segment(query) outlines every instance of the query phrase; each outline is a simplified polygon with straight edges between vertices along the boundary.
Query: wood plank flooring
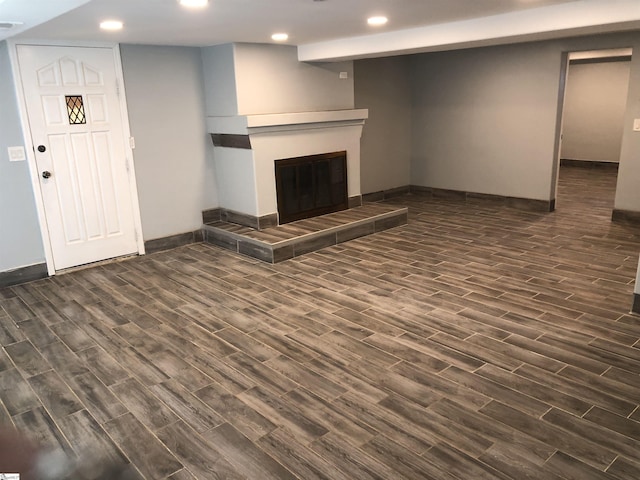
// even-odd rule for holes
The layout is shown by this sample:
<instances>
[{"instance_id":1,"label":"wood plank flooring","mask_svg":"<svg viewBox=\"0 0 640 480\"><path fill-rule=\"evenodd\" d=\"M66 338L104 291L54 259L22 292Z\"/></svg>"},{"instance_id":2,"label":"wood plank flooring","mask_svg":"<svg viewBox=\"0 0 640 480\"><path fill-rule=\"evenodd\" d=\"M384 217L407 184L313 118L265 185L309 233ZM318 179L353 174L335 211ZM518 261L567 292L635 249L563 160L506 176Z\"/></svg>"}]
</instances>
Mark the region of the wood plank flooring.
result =
<instances>
[{"instance_id":1,"label":"wood plank flooring","mask_svg":"<svg viewBox=\"0 0 640 480\"><path fill-rule=\"evenodd\" d=\"M272 265L204 243L69 273L0 291L0 424L21 430L45 446L61 450L81 463L78 478L96 478L101 465L125 465L133 479L458 479L639 479L640 471L640 317L629 314L640 243L640 226L611 223L615 172L563 166L556 212L544 214L507 209L488 200L457 201L414 196L394 198L392 203L409 207L409 224Z\"/></svg>"}]
</instances>

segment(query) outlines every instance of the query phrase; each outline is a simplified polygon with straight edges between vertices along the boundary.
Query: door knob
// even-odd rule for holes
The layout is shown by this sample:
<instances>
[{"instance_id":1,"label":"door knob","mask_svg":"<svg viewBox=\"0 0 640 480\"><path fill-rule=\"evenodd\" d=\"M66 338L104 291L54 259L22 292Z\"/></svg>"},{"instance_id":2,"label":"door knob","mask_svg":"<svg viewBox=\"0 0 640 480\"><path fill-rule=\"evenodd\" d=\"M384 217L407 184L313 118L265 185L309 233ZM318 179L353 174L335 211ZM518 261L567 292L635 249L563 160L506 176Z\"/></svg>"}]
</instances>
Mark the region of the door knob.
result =
<instances>
[{"instance_id":1,"label":"door knob","mask_svg":"<svg viewBox=\"0 0 640 480\"><path fill-rule=\"evenodd\" d=\"M44 153L46 151L46 147L43 145L39 145L37 148L37 149L40 153Z\"/></svg>"},{"instance_id":2,"label":"door knob","mask_svg":"<svg viewBox=\"0 0 640 480\"><path fill-rule=\"evenodd\" d=\"M47 171L43 171L42 173L42 177L45 179L47 179L51 177L51 172Z\"/></svg>"}]
</instances>

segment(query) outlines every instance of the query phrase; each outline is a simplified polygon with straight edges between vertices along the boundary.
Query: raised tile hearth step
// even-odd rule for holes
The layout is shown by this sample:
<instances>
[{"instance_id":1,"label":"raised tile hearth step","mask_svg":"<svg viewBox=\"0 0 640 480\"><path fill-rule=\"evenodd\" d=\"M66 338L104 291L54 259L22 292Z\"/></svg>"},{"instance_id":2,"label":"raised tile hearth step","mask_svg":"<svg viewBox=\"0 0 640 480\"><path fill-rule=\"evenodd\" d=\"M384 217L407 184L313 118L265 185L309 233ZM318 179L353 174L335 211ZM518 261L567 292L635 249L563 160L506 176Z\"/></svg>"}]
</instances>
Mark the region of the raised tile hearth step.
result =
<instances>
[{"instance_id":1,"label":"raised tile hearth step","mask_svg":"<svg viewBox=\"0 0 640 480\"><path fill-rule=\"evenodd\" d=\"M342 211L298 221L261 230L227 222L219 221L210 222L203 225L204 240L215 245L271 263L276 263L346 241L406 224L408 211L407 207L400 207L387 204L372 203Z\"/></svg>"}]
</instances>

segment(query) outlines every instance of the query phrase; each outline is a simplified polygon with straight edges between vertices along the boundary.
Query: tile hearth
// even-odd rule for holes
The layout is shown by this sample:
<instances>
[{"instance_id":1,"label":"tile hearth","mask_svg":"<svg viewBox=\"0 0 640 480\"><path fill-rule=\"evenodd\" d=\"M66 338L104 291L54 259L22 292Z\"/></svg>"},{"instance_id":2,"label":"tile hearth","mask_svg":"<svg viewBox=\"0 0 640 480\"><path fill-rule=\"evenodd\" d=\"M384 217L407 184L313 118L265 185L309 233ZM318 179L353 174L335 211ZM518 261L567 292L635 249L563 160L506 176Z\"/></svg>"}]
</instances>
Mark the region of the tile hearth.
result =
<instances>
[{"instance_id":1,"label":"tile hearth","mask_svg":"<svg viewBox=\"0 0 640 480\"><path fill-rule=\"evenodd\" d=\"M372 203L346 210L260 230L224 221L215 221L203 224L205 241L270 263L276 263L363 236L386 230L407 223L407 208L384 204L376 204Z\"/></svg>"}]
</instances>

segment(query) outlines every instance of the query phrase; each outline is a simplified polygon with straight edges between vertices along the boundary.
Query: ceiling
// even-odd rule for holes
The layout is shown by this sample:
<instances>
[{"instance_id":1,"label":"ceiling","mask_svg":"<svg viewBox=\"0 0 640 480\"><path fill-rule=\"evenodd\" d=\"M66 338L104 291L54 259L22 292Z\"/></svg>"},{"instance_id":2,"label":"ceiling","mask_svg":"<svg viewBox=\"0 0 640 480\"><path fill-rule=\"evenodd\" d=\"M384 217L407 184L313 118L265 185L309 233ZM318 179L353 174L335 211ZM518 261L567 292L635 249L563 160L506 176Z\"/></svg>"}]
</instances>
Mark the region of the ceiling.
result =
<instances>
[{"instance_id":1,"label":"ceiling","mask_svg":"<svg viewBox=\"0 0 640 480\"><path fill-rule=\"evenodd\" d=\"M484 44L610 31L640 29L640 0L211 0L206 9L190 10L179 5L177 0L0 0L0 22L21 22L12 28L0 30L0 40L10 37L48 41L103 42L192 46L205 46L231 42L271 43L271 33L284 31L289 34L288 44L299 46L299 57L303 60L332 60L454 48ZM106 18L124 21L124 30L105 33L98 28L98 23ZM385 26L373 28L367 25L366 19L373 15L386 15L390 20Z\"/></svg>"}]
</instances>

